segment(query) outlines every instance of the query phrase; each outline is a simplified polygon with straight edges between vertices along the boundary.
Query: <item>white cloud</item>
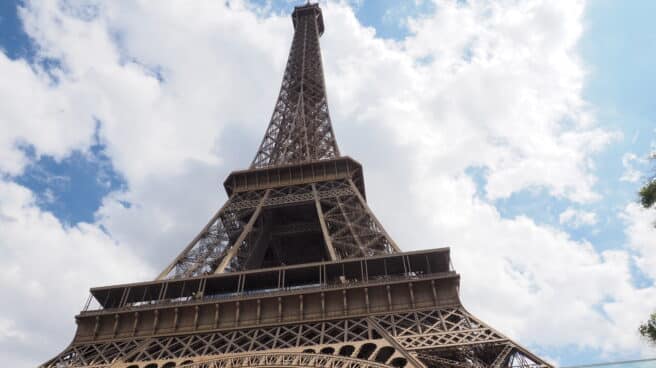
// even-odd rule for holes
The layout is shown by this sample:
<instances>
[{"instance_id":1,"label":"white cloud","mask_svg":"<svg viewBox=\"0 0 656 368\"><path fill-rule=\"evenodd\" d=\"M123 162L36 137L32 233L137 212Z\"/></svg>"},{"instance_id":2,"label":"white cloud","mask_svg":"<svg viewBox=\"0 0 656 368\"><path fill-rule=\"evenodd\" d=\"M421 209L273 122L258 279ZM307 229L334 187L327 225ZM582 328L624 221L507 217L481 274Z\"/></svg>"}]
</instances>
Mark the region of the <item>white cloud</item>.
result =
<instances>
[{"instance_id":1,"label":"white cloud","mask_svg":"<svg viewBox=\"0 0 656 368\"><path fill-rule=\"evenodd\" d=\"M423 181L414 197L423 204L418 208L431 220L430 225L421 227L425 238L437 240L437 244L452 244L453 264L462 277L462 298L469 309L501 330L525 343L548 347L568 345L600 349L615 357L643 349L635 327L649 313L656 300L656 288L635 289L631 275L629 253L619 250L597 251L591 243L571 240L567 233L537 224L528 218L503 219L493 206L475 197L475 184L465 176L456 181L445 176ZM433 195L437 192L445 194L441 199Z\"/></svg>"},{"instance_id":2,"label":"white cloud","mask_svg":"<svg viewBox=\"0 0 656 368\"><path fill-rule=\"evenodd\" d=\"M637 156L633 153L627 152L622 157L622 164L624 168L624 172L620 178L620 180L632 183L638 182L642 177L642 173L637 169L633 166L633 162L644 163L645 160L642 160Z\"/></svg>"},{"instance_id":3,"label":"white cloud","mask_svg":"<svg viewBox=\"0 0 656 368\"><path fill-rule=\"evenodd\" d=\"M559 215L559 223L574 228L578 228L582 226L589 226L597 224L597 215L593 212L579 210L569 207Z\"/></svg>"},{"instance_id":4,"label":"white cloud","mask_svg":"<svg viewBox=\"0 0 656 368\"><path fill-rule=\"evenodd\" d=\"M621 215L627 226L625 231L628 241L627 245L637 253L635 259L638 266L644 274L649 276L652 280L656 280L656 212L652 209L646 209L636 203L632 203L627 205Z\"/></svg>"},{"instance_id":5,"label":"white cloud","mask_svg":"<svg viewBox=\"0 0 656 368\"><path fill-rule=\"evenodd\" d=\"M522 342L555 348L569 344L599 349L611 354L632 353L641 349L634 327L649 305L656 305L656 288L634 288L629 267L632 253L645 268L651 266L648 245L649 229L627 222L632 240L628 249L596 251L593 244L573 240L564 232L523 217L504 219L490 202L536 186L570 203L597 201L592 155L607 146L617 134L598 128L581 96L585 72L575 48L582 31L583 3L532 0L523 2L505 1L438 2L436 14L409 21L413 35L400 42L376 39L373 31L359 24L351 9L339 2L324 5L326 29L322 42L331 111L341 150L364 163L369 202L398 243L406 250L451 245L455 267L462 275L463 299L469 308ZM71 1L66 8L51 2L28 3L22 15L43 56L62 60L63 69L55 71L60 83L53 85L42 71L0 55L0 75L11 79L20 93L13 97L7 83L0 86L0 96L13 99L0 106L0 126L8 132L0 138L0 172L19 173L26 162L15 142L33 143L37 151L61 157L90 145L96 118L101 121L100 136L115 167L127 178L129 191L108 195L97 213L98 222L65 229L51 215L37 210L29 193L15 184L3 183L2 189L10 191L0 212L0 244L11 244L1 280L25 304L38 305L53 287L60 299L51 312L61 321L69 321L89 285L152 277L201 227L225 197L214 188L229 170L248 166L270 116L293 30L288 16L257 16L247 5L206 0L183 4L176 2L104 2L90 8ZM62 345L52 337L72 334L73 323L46 324L35 310L6 307L1 331L28 336L30 343L11 355L16 359L44 360ZM468 167L485 167L487 199L479 197L473 180L465 174ZM24 271L44 248L50 253L40 272L28 275ZM564 222L592 222L588 215L578 212ZM84 259L108 259L100 265ZM32 108L24 108L32 100L39 102ZM112 237L99 229L101 223Z\"/></svg>"},{"instance_id":6,"label":"white cloud","mask_svg":"<svg viewBox=\"0 0 656 368\"><path fill-rule=\"evenodd\" d=\"M74 316L81 308L90 287L113 283L147 280L153 274L153 270L124 245L118 245L96 226L82 223L67 229L52 214L40 211L35 204L36 200L28 190L14 183L0 181L0 281L0 288L3 292L5 302L0 304L0 340L2 344L1 351L5 364L12 366L35 366L54 353L53 349L63 349L73 336Z\"/></svg>"},{"instance_id":7,"label":"white cloud","mask_svg":"<svg viewBox=\"0 0 656 368\"><path fill-rule=\"evenodd\" d=\"M0 52L0 70L4 83L0 84L0 153L0 173L19 174L27 163L27 159L20 149L23 144L30 144L34 146L37 154L48 154L58 158L64 157L74 148L82 149L90 144L94 125L92 116L81 99L76 102L78 96L72 93L63 93L57 88L53 88L49 76L38 67L34 70L24 61L12 61L4 54Z\"/></svg>"},{"instance_id":8,"label":"white cloud","mask_svg":"<svg viewBox=\"0 0 656 368\"><path fill-rule=\"evenodd\" d=\"M24 334L20 331L16 329L15 323L14 321L2 318L0 321L0 341L4 341L6 342L12 340L24 341L26 338Z\"/></svg>"},{"instance_id":9,"label":"white cloud","mask_svg":"<svg viewBox=\"0 0 656 368\"><path fill-rule=\"evenodd\" d=\"M375 119L405 143L421 147L421 161L435 164L442 171L460 171L466 164L489 167L486 190L490 199L504 198L521 189L543 186L553 195L587 203L600 197L591 189L595 182L589 157L614 138L615 134L596 128L581 96L584 71L575 55L575 46L581 31L580 21L583 5L578 2L547 2L533 1L511 4L504 2L472 2L472 6L462 6L453 1L438 2L436 15L411 22L411 28L417 34L401 44L392 44L373 39L360 30L354 32L358 25L344 14L336 18L340 30L347 26L351 33L326 33L326 46L339 51L340 57L326 63L333 76L331 101L338 114L353 114L358 121L371 122ZM343 37L350 37L353 41L344 46Z\"/></svg>"}]
</instances>

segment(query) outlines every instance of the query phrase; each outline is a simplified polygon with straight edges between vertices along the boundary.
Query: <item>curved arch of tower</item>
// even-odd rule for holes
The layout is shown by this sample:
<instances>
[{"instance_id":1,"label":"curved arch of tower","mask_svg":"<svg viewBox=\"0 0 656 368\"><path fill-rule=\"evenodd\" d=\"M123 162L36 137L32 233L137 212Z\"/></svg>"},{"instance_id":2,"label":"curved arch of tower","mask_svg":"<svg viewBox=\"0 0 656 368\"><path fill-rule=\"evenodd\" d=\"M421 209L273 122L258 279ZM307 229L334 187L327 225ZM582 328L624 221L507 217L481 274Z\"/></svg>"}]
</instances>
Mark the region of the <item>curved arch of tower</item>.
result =
<instances>
[{"instance_id":1,"label":"curved arch of tower","mask_svg":"<svg viewBox=\"0 0 656 368\"><path fill-rule=\"evenodd\" d=\"M224 184L229 198L199 233L154 281L94 288L86 307L76 316L77 330L71 345L41 367L148 368L309 367L354 368L469 368L552 367L540 358L469 313L459 301L459 275L451 266L449 248L402 252L367 205L362 166L352 158L340 155L329 116L319 41L324 29L321 10L315 3L294 8L294 36L278 99L268 127L249 169L231 172Z\"/></svg>"}]
</instances>

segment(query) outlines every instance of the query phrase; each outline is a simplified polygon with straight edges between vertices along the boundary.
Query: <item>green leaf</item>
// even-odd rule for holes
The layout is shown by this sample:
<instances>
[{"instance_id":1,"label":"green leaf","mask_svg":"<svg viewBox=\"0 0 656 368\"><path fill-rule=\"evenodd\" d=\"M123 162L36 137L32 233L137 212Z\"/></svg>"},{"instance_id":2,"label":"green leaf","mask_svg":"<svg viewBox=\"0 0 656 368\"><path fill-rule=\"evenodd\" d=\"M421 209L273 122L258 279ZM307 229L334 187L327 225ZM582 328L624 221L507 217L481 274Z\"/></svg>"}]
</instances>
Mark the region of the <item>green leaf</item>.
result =
<instances>
[{"instance_id":1,"label":"green leaf","mask_svg":"<svg viewBox=\"0 0 656 368\"><path fill-rule=\"evenodd\" d=\"M652 180L641 188L639 192L641 203L645 208L651 207L656 201L656 180Z\"/></svg>"},{"instance_id":2,"label":"green leaf","mask_svg":"<svg viewBox=\"0 0 656 368\"><path fill-rule=\"evenodd\" d=\"M640 334L652 343L656 344L656 313L652 313L649 320L640 326L639 329Z\"/></svg>"}]
</instances>

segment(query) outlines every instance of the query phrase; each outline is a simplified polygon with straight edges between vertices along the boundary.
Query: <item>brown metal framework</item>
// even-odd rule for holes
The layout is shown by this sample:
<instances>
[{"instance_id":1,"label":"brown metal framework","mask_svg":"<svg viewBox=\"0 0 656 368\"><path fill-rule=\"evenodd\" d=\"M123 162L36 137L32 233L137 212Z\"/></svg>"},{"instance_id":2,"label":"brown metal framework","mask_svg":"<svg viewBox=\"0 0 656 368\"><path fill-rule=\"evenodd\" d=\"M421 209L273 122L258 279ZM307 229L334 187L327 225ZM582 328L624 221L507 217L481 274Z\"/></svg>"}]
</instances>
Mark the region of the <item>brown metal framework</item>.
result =
<instances>
[{"instance_id":1,"label":"brown metal framework","mask_svg":"<svg viewBox=\"0 0 656 368\"><path fill-rule=\"evenodd\" d=\"M470 368L551 367L545 362L466 311L459 300L459 276L451 267L449 248L402 253L367 205L362 168L357 161L339 154L328 112L319 41L324 28L321 10L315 3L296 7L292 15L295 31L281 90L267 131L249 170L233 171L223 184L230 198L199 233L154 281L92 289L89 301L76 319L78 328L71 346L41 367L147 368L312 367L353 368L411 367L420 368Z\"/></svg>"},{"instance_id":2,"label":"brown metal framework","mask_svg":"<svg viewBox=\"0 0 656 368\"><path fill-rule=\"evenodd\" d=\"M258 151L250 167L254 168L291 163L295 163L339 157L339 151L329 116L319 41L324 29L322 14L317 5L296 7L292 15L295 31L291 48L278 99L268 128Z\"/></svg>"}]
</instances>

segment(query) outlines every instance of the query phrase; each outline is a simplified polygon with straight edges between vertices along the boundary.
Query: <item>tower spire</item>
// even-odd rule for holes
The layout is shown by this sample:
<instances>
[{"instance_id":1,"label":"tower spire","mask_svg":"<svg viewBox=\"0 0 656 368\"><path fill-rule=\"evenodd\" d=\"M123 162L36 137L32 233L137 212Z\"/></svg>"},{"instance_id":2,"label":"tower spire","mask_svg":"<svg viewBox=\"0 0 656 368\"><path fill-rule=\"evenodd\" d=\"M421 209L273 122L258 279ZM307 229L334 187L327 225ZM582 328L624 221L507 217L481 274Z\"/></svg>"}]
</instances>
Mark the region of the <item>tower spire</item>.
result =
<instances>
[{"instance_id":1,"label":"tower spire","mask_svg":"<svg viewBox=\"0 0 656 368\"><path fill-rule=\"evenodd\" d=\"M329 114L319 40L324 31L324 24L321 10L317 4L312 4L308 1L306 5L295 7L292 16L295 31L278 98L270 122L260 146L250 167L257 168L335 158L340 156Z\"/></svg>"}]
</instances>

